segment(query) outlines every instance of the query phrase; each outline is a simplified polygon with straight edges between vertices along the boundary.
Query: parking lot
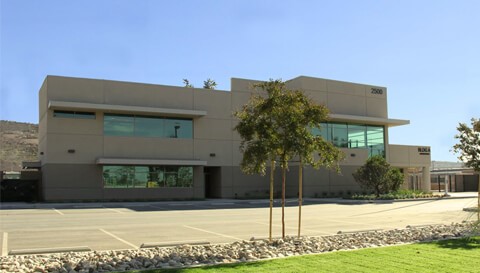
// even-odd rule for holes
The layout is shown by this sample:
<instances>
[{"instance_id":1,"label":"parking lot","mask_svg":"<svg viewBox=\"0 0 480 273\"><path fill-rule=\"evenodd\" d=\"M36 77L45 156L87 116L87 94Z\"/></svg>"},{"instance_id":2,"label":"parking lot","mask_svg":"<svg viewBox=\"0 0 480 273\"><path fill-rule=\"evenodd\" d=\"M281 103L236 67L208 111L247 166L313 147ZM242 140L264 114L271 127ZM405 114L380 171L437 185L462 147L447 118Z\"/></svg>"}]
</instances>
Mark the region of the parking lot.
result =
<instances>
[{"instance_id":1,"label":"parking lot","mask_svg":"<svg viewBox=\"0 0 480 273\"><path fill-rule=\"evenodd\" d=\"M0 212L0 225L1 255L84 250L110 250L182 244L209 243L222 243L240 240L250 240L251 237L264 238L268 237L268 200L207 200L203 201L130 203L30 204L2 205ZM318 236L335 234L339 231L346 232L402 228L410 226L458 222L469 219L473 213L463 212L462 208L475 206L477 201L472 194L471 198L391 202L368 203L315 199L305 200L302 212L302 235ZM295 200L289 200L286 210L286 233L293 236L297 234L298 208ZM274 210L274 236L281 236L281 210L277 201Z\"/></svg>"}]
</instances>

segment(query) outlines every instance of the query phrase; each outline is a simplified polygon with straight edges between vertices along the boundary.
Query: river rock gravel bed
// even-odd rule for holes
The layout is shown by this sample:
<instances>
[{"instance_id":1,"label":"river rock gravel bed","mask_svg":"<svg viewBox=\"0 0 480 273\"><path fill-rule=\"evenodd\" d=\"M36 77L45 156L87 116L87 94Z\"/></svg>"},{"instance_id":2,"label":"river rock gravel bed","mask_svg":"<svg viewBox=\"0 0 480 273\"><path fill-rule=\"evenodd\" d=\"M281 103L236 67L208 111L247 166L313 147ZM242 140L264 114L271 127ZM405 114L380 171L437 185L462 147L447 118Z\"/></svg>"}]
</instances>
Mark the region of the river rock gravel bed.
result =
<instances>
[{"instance_id":1,"label":"river rock gravel bed","mask_svg":"<svg viewBox=\"0 0 480 273\"><path fill-rule=\"evenodd\" d=\"M240 241L226 244L208 245L184 245L173 247L164 247L130 250L122 250L60 253L54 254L11 256L0 257L0 272L35 272L86 273L120 271L146 269L186 267L252 261L334 251L386 246L417 242L457 238L471 235L472 226L468 223L458 223L449 225L435 225L383 231L375 231L356 233L341 233L336 235L317 237L286 237L285 239L263 240Z\"/></svg>"}]
</instances>

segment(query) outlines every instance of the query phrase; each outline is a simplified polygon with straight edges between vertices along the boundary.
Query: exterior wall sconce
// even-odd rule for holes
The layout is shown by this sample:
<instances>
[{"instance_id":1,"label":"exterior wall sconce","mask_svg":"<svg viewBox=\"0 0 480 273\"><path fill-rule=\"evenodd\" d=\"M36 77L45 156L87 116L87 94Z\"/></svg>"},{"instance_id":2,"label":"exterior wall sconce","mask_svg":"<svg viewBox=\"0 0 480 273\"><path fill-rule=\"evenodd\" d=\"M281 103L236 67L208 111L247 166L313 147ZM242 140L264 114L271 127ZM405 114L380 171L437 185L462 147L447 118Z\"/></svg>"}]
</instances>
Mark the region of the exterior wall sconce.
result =
<instances>
[{"instance_id":1,"label":"exterior wall sconce","mask_svg":"<svg viewBox=\"0 0 480 273\"><path fill-rule=\"evenodd\" d=\"M357 155L355 153L351 153L350 155L351 157L355 157Z\"/></svg>"},{"instance_id":2,"label":"exterior wall sconce","mask_svg":"<svg viewBox=\"0 0 480 273\"><path fill-rule=\"evenodd\" d=\"M72 153L72 154L76 152L75 149L68 149L67 151L68 153Z\"/></svg>"}]
</instances>

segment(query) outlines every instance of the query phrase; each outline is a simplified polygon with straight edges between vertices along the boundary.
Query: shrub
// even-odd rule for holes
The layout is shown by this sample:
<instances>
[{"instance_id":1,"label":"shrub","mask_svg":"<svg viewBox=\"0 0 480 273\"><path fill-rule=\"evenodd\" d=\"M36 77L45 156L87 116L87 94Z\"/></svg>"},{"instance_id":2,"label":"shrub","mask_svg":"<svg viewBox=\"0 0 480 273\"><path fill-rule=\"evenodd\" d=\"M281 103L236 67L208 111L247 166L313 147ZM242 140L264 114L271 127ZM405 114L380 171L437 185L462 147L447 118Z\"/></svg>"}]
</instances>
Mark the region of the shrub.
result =
<instances>
[{"instance_id":1,"label":"shrub","mask_svg":"<svg viewBox=\"0 0 480 273\"><path fill-rule=\"evenodd\" d=\"M391 167L382 156L373 156L368 159L365 164L358 169L352 174L357 183L359 183L361 187L367 190L373 190L377 198L382 194L385 194L394 191L398 190L402 183L403 183L404 177L400 170Z\"/></svg>"}]
</instances>

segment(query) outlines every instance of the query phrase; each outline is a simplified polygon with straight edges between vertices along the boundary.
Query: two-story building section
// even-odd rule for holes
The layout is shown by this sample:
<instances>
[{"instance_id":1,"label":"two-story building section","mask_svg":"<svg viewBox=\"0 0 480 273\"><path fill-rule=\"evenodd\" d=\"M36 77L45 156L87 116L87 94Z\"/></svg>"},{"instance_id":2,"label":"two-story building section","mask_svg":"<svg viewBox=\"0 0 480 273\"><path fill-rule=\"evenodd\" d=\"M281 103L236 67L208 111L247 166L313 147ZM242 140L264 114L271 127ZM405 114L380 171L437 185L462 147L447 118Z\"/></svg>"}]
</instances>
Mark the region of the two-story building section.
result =
<instances>
[{"instance_id":1,"label":"two-story building section","mask_svg":"<svg viewBox=\"0 0 480 273\"><path fill-rule=\"evenodd\" d=\"M39 92L39 156L42 174L42 196L45 201L101 200L146 200L224 198L260 198L268 195L268 177L243 174L239 166L243 155L239 148L241 140L234 128L238 122L232 113L247 103L253 92L252 85L259 81L233 78L230 91L214 90L105 80L52 76L47 76ZM410 121L387 118L387 89L383 87L301 76L286 82L289 88L302 90L317 103L324 104L330 109L330 121L317 133L331 141L345 153L345 160L340 164L341 174L329 170L305 168L303 190L305 197L322 197L362 191L351 175L370 155L383 154L392 165L401 168L406 175L405 187L430 190L430 147L390 145L388 141L388 128L395 126L406 125ZM287 179L287 196L294 197L298 194L297 167L292 162ZM276 179L276 193L280 192L280 179Z\"/></svg>"}]
</instances>

